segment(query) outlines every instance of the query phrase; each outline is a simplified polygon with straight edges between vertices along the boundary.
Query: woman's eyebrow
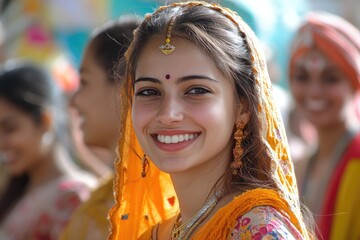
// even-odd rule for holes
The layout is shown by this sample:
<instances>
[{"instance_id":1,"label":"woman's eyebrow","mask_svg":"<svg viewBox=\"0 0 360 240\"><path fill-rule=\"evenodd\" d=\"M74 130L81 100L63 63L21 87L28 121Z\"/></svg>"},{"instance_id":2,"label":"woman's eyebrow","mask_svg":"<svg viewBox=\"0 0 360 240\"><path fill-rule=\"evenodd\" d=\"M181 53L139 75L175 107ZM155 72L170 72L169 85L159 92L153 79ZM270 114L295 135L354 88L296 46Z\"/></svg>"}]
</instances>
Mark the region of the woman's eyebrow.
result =
<instances>
[{"instance_id":1,"label":"woman's eyebrow","mask_svg":"<svg viewBox=\"0 0 360 240\"><path fill-rule=\"evenodd\" d=\"M201 79L208 80L216 82L218 82L217 80L207 76L203 75L188 75L190 76L185 76L178 79L177 82L178 83L180 83L196 79ZM161 81L155 78L151 77L139 77L133 82L135 83L145 81L149 81L155 83L161 83Z\"/></svg>"},{"instance_id":2,"label":"woman's eyebrow","mask_svg":"<svg viewBox=\"0 0 360 240\"><path fill-rule=\"evenodd\" d=\"M160 80L156 79L157 78L145 77L141 77L137 79L133 82L135 83L145 81L149 81L155 83L161 83Z\"/></svg>"},{"instance_id":3,"label":"woman's eyebrow","mask_svg":"<svg viewBox=\"0 0 360 240\"><path fill-rule=\"evenodd\" d=\"M212 80L210 81L218 82L217 80L204 75L190 75L188 76L182 77L178 79L178 83L187 81L197 79Z\"/></svg>"}]
</instances>

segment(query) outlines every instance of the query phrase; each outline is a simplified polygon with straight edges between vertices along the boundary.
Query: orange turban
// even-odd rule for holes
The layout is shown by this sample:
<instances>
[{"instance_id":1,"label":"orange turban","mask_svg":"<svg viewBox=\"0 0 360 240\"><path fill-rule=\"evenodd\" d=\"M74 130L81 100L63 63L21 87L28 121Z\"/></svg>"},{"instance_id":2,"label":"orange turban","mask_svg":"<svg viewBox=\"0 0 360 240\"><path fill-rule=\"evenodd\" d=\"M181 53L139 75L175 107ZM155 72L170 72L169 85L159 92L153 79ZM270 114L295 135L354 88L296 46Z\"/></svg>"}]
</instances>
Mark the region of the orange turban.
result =
<instances>
[{"instance_id":1,"label":"orange turban","mask_svg":"<svg viewBox=\"0 0 360 240\"><path fill-rule=\"evenodd\" d=\"M307 17L304 23L298 31L293 44L290 59L290 76L292 76L295 61L308 51L315 47L325 54L333 63L337 65L342 72L346 75L356 89L360 89L360 31L347 21L339 17L329 13L319 12L311 12Z\"/></svg>"}]
</instances>

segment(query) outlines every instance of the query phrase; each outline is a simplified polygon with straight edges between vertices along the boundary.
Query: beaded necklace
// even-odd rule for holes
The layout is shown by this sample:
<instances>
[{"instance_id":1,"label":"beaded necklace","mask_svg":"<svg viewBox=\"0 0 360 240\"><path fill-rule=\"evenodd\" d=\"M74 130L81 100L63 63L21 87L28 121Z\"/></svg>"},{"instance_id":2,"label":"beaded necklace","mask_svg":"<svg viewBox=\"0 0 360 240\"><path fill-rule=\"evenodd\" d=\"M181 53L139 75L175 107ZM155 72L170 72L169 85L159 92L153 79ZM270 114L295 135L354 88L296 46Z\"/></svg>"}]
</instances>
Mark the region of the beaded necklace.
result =
<instances>
[{"instance_id":1,"label":"beaded necklace","mask_svg":"<svg viewBox=\"0 0 360 240\"><path fill-rule=\"evenodd\" d=\"M171 234L171 240L187 240L195 229L208 217L222 197L224 196L224 192L225 191L221 190L217 192L216 192L214 196L207 202L204 205L194 216L184 223L182 225L181 223L182 220L180 212L176 218Z\"/></svg>"}]
</instances>

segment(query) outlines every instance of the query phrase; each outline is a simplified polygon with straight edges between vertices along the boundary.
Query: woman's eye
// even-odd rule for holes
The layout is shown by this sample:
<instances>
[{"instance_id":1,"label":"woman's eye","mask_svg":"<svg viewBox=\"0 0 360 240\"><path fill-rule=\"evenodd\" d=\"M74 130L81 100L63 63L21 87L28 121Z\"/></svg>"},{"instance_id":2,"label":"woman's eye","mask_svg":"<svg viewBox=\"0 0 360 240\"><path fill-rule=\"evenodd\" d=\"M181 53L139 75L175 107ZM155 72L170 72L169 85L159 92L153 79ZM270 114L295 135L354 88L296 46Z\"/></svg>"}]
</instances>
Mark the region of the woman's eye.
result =
<instances>
[{"instance_id":1,"label":"woman's eye","mask_svg":"<svg viewBox=\"0 0 360 240\"><path fill-rule=\"evenodd\" d=\"M140 89L142 90L137 91L136 96L159 96L161 95L157 90L153 89Z\"/></svg>"},{"instance_id":2,"label":"woman's eye","mask_svg":"<svg viewBox=\"0 0 360 240\"><path fill-rule=\"evenodd\" d=\"M16 131L17 129L18 128L14 125L5 125L7 126L3 126L1 130L2 132L6 134L10 134Z\"/></svg>"},{"instance_id":3,"label":"woman's eye","mask_svg":"<svg viewBox=\"0 0 360 240\"><path fill-rule=\"evenodd\" d=\"M191 88L187 93L188 94L196 94L194 95L201 94L205 94L210 92L210 91L202 87L193 87L195 88Z\"/></svg>"},{"instance_id":4,"label":"woman's eye","mask_svg":"<svg viewBox=\"0 0 360 240\"><path fill-rule=\"evenodd\" d=\"M86 86L86 81L84 79L80 78L80 87L82 87Z\"/></svg>"},{"instance_id":5,"label":"woman's eye","mask_svg":"<svg viewBox=\"0 0 360 240\"><path fill-rule=\"evenodd\" d=\"M328 75L330 76L325 76L323 79L324 82L327 83L331 84L334 83L338 82L339 78L338 76L334 75Z\"/></svg>"},{"instance_id":6,"label":"woman's eye","mask_svg":"<svg viewBox=\"0 0 360 240\"><path fill-rule=\"evenodd\" d=\"M306 82L308 79L308 75L304 73L297 73L295 74L294 75L294 80L298 81L299 82Z\"/></svg>"}]
</instances>

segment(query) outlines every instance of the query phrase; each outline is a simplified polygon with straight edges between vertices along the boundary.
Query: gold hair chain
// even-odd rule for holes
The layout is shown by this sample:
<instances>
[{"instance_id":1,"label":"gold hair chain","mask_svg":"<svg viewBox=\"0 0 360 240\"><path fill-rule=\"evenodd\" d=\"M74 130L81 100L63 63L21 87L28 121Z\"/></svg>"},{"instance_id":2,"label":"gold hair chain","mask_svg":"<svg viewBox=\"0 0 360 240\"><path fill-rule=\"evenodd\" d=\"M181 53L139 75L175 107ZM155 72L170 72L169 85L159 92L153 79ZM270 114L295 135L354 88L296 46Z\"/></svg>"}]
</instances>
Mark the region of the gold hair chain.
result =
<instances>
[{"instance_id":1,"label":"gold hair chain","mask_svg":"<svg viewBox=\"0 0 360 240\"><path fill-rule=\"evenodd\" d=\"M175 18L175 16L173 16L170 20L168 26L166 35L165 44L161 45L159 48L165 55L169 55L170 54L175 50L175 46L171 44L171 33Z\"/></svg>"}]
</instances>

